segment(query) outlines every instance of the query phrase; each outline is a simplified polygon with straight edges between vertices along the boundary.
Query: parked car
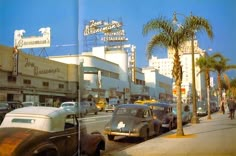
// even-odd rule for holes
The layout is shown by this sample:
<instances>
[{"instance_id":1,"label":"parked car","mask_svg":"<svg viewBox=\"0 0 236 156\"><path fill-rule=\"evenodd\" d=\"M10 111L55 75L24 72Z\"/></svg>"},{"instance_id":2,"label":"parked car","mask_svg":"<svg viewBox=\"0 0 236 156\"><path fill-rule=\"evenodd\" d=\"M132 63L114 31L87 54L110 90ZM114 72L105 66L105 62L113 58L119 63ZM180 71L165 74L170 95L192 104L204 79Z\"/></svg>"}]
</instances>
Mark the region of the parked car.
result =
<instances>
[{"instance_id":1,"label":"parked car","mask_svg":"<svg viewBox=\"0 0 236 156\"><path fill-rule=\"evenodd\" d=\"M177 118L176 113L175 115L172 111L172 105L165 103L154 103L150 104L147 104L151 109L155 118L160 119L162 123L162 128L164 128L170 130L174 129L176 127L177 123Z\"/></svg>"},{"instance_id":2,"label":"parked car","mask_svg":"<svg viewBox=\"0 0 236 156\"><path fill-rule=\"evenodd\" d=\"M211 113L217 112L219 109L217 101L210 101L211 111Z\"/></svg>"},{"instance_id":3,"label":"parked car","mask_svg":"<svg viewBox=\"0 0 236 156\"><path fill-rule=\"evenodd\" d=\"M207 103L206 101L198 101L197 104L197 115L201 116L202 115L207 115L208 114L208 110Z\"/></svg>"},{"instance_id":4,"label":"parked car","mask_svg":"<svg viewBox=\"0 0 236 156\"><path fill-rule=\"evenodd\" d=\"M160 134L161 128L161 121L158 119L154 119L151 109L147 106L146 105L130 104L124 104L117 106L113 114L111 119L105 126L104 130L104 134L107 135L109 140L114 140L114 137L117 136L138 137L142 138L146 140L151 136L155 135Z\"/></svg>"},{"instance_id":5,"label":"parked car","mask_svg":"<svg viewBox=\"0 0 236 156\"><path fill-rule=\"evenodd\" d=\"M82 101L81 103L80 101L81 108L82 106L84 110L85 108L85 114L92 113L94 113L96 116L99 110L96 105L93 101Z\"/></svg>"},{"instance_id":6,"label":"parked car","mask_svg":"<svg viewBox=\"0 0 236 156\"><path fill-rule=\"evenodd\" d=\"M81 155L99 155L101 150L105 150L105 138L98 132L94 132L90 134L87 133L85 125L81 123L83 121L78 121L74 113L63 109L52 107L37 107L34 106L30 107L25 107L17 109L7 113L0 127L0 136L1 140L0 147L0 155L9 156L42 156L47 155L53 156L64 155L68 156Z\"/></svg>"},{"instance_id":7,"label":"parked car","mask_svg":"<svg viewBox=\"0 0 236 156\"><path fill-rule=\"evenodd\" d=\"M192 105L188 104L182 104L182 123L185 124L190 122L192 117ZM174 107L172 107L172 111L177 117L177 105L175 104L170 104Z\"/></svg>"},{"instance_id":8,"label":"parked car","mask_svg":"<svg viewBox=\"0 0 236 156\"><path fill-rule=\"evenodd\" d=\"M1 124L6 114L7 113L15 109L23 107L22 103L19 101L0 101L0 124Z\"/></svg>"},{"instance_id":9,"label":"parked car","mask_svg":"<svg viewBox=\"0 0 236 156\"><path fill-rule=\"evenodd\" d=\"M23 107L34 106L40 106L40 103L39 102L31 101L24 101L26 102L22 102Z\"/></svg>"},{"instance_id":10,"label":"parked car","mask_svg":"<svg viewBox=\"0 0 236 156\"><path fill-rule=\"evenodd\" d=\"M72 101L69 101L61 103L60 107L58 108L60 108L74 112L77 116L78 117L84 117L86 114L86 109L81 105L80 104L80 103Z\"/></svg>"}]
</instances>

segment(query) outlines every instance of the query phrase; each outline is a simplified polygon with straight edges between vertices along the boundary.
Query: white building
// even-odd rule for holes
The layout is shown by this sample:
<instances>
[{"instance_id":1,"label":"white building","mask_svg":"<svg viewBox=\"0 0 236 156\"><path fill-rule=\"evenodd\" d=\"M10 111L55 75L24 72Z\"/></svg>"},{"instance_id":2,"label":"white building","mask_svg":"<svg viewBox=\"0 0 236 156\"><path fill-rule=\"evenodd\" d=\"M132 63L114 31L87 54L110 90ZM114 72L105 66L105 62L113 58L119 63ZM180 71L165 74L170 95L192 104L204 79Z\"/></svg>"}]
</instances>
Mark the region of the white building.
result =
<instances>
[{"instance_id":1,"label":"white building","mask_svg":"<svg viewBox=\"0 0 236 156\"><path fill-rule=\"evenodd\" d=\"M109 50L104 47L93 47L92 52L84 52L79 55L51 56L48 58L52 60L70 64L74 64L83 63L84 70L85 94L84 96L92 95L93 97L118 98L122 101L130 100L130 96L135 95L148 95L154 98L159 98L161 93L166 93L170 94L171 90L169 86L170 84L168 80L166 85L159 85L161 84L165 84L165 78L163 78L161 83L159 81L160 77L161 77L159 73L155 75L149 75L153 72L150 71L148 75L148 70L143 70L140 68L135 67L135 82L132 82L130 66L129 65L130 57L125 49L119 49ZM154 78L149 79L152 76ZM148 82L146 85L146 80Z\"/></svg>"},{"instance_id":2,"label":"white building","mask_svg":"<svg viewBox=\"0 0 236 156\"><path fill-rule=\"evenodd\" d=\"M183 101L187 101L191 96L192 90L192 61L191 46L191 42L189 41L184 44L180 50L180 55L181 63L183 71L182 88L182 95ZM151 66L159 70L159 73L171 78L172 78L173 60L173 56L174 52L172 49L168 49L168 58L159 59L156 57L152 57L149 61L149 66ZM205 84L204 73L199 73L200 69L199 67L195 65L195 78L197 94L198 95L200 99L205 98ZM200 49L197 40L195 40L194 43L194 52L195 64L197 59L201 56L205 55L205 54L204 50ZM175 97L175 90L173 87L173 94ZM173 86L174 88L174 83Z\"/></svg>"},{"instance_id":3,"label":"white building","mask_svg":"<svg viewBox=\"0 0 236 156\"><path fill-rule=\"evenodd\" d=\"M166 76L160 74L156 68L152 67L145 67L147 68L142 68L142 72L144 73L145 77L146 86L150 87L149 88L149 95L153 97L158 97L159 100L172 100L172 78L170 78Z\"/></svg>"}]
</instances>

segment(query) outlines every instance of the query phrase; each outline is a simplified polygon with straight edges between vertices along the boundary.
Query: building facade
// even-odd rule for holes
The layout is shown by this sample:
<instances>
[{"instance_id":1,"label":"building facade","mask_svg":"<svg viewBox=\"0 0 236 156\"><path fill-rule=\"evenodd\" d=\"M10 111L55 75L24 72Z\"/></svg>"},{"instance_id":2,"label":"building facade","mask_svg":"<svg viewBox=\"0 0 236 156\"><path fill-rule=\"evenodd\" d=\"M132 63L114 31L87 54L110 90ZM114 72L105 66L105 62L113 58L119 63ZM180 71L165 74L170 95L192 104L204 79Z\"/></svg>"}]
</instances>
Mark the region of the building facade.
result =
<instances>
[{"instance_id":1,"label":"building facade","mask_svg":"<svg viewBox=\"0 0 236 156\"><path fill-rule=\"evenodd\" d=\"M5 100L12 101L10 100L29 101L36 101L42 103L46 103L52 105L55 100L63 101L66 100L77 100L79 87L83 87L83 77L80 73L82 68L80 66L72 64L66 64L50 60L45 58L27 54L22 51L9 47L4 46L0 46L0 101Z\"/></svg>"}]
</instances>

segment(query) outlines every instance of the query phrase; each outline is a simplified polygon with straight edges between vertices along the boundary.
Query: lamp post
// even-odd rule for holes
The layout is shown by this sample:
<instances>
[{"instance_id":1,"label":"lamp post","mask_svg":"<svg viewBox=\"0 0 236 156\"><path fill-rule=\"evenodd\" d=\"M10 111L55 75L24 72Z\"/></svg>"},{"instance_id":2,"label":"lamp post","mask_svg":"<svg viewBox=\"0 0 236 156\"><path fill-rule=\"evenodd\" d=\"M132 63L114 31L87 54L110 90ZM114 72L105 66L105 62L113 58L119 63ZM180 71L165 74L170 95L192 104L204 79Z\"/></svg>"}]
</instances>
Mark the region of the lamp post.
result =
<instances>
[{"instance_id":1,"label":"lamp post","mask_svg":"<svg viewBox=\"0 0 236 156\"><path fill-rule=\"evenodd\" d=\"M196 97L196 89L195 74L195 65L194 50L194 30L193 30L190 35L191 37L191 49L192 65L192 99L193 111L193 115L191 121L193 123L199 123L199 118L197 116L197 112ZM176 16L177 14L183 16L185 18L187 17L183 14L174 12L173 17L173 22L176 23L177 23L178 19L177 21L177 16ZM192 12L191 15L192 17Z\"/></svg>"}]
</instances>

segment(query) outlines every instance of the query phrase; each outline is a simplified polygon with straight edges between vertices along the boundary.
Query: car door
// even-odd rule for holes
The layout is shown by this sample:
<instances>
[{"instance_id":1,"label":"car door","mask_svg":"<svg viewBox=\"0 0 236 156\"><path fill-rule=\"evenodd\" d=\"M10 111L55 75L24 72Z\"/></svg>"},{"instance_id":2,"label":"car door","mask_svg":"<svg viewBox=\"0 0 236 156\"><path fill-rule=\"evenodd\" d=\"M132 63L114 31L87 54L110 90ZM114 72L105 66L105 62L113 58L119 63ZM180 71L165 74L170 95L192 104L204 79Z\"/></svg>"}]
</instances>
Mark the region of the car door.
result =
<instances>
[{"instance_id":1,"label":"car door","mask_svg":"<svg viewBox=\"0 0 236 156\"><path fill-rule=\"evenodd\" d=\"M78 143L80 139L79 132L78 130L80 127L78 123L78 121L75 116L71 115L70 114L67 118L68 121L69 119L69 122L66 121L65 125L66 124L70 123L69 124L69 126L65 126L65 131L64 129L66 137L65 144L66 149L65 151L66 153L64 154L69 155L75 155L78 151L79 147L80 147Z\"/></svg>"},{"instance_id":2,"label":"car door","mask_svg":"<svg viewBox=\"0 0 236 156\"><path fill-rule=\"evenodd\" d=\"M55 133L51 134L50 140L57 148L60 152L60 155L73 155L76 153L78 145L78 128L76 124L74 124L74 119L72 118L71 120L71 116L68 116L65 122L65 125L63 130Z\"/></svg>"},{"instance_id":3,"label":"car door","mask_svg":"<svg viewBox=\"0 0 236 156\"><path fill-rule=\"evenodd\" d=\"M151 136L155 134L154 127L154 121L152 115L152 113L150 109L146 109L145 111L144 109L144 118L148 125L149 131L149 135Z\"/></svg>"}]
</instances>

